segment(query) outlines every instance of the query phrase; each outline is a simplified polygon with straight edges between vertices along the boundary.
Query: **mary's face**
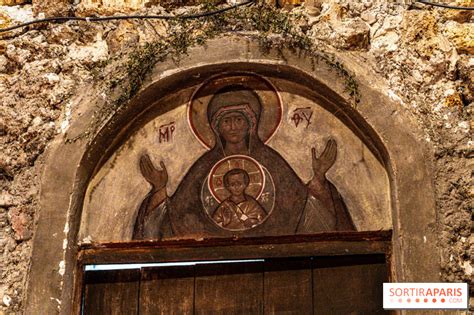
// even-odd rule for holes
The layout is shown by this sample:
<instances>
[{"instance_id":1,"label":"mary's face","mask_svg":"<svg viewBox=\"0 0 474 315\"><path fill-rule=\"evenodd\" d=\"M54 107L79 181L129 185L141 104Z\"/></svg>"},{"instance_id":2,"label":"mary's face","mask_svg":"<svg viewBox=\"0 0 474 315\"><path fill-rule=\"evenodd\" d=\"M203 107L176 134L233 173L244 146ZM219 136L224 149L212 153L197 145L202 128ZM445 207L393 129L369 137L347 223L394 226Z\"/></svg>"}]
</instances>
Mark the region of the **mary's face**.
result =
<instances>
[{"instance_id":1,"label":"mary's face","mask_svg":"<svg viewBox=\"0 0 474 315\"><path fill-rule=\"evenodd\" d=\"M219 123L218 129L220 134L224 137L225 141L231 143L239 143L244 141L249 132L249 124L247 120L243 114L239 112L229 112L222 117Z\"/></svg>"}]
</instances>

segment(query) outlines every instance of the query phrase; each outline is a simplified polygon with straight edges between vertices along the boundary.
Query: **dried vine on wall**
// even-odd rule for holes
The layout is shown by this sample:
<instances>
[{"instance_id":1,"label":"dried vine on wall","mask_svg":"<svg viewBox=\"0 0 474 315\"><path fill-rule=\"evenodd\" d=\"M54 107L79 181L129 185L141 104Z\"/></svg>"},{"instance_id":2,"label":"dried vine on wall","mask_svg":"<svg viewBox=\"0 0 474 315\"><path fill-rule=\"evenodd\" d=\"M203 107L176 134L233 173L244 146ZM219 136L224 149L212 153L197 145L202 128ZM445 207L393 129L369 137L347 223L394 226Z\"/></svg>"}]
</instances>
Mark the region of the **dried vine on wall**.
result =
<instances>
[{"instance_id":1,"label":"dried vine on wall","mask_svg":"<svg viewBox=\"0 0 474 315\"><path fill-rule=\"evenodd\" d=\"M275 49L283 60L285 57L282 50L287 49L293 53L309 57L314 67L318 62L322 61L332 68L344 81L345 87L354 107L360 100L360 91L355 77L334 57L316 48L308 31L308 22L303 15L280 10L264 4L240 8L217 15L213 15L198 19L172 20L166 23L166 35L141 47L137 49L124 58L120 56L124 61L119 63L113 71L108 71L114 78L101 78L101 81L106 82L105 90L106 95L115 95L110 101L96 110L93 120L87 130L73 138L67 138L66 142L70 143L82 138L90 138L125 104L139 92L146 77L157 63L170 58L178 63L182 56L187 55L189 48L205 45L208 40L230 33L253 38L257 40L263 53L268 53ZM110 65L115 65L111 59L98 65L95 73L103 73L103 69ZM216 10L215 6L211 4L204 4L202 10L207 11Z\"/></svg>"}]
</instances>

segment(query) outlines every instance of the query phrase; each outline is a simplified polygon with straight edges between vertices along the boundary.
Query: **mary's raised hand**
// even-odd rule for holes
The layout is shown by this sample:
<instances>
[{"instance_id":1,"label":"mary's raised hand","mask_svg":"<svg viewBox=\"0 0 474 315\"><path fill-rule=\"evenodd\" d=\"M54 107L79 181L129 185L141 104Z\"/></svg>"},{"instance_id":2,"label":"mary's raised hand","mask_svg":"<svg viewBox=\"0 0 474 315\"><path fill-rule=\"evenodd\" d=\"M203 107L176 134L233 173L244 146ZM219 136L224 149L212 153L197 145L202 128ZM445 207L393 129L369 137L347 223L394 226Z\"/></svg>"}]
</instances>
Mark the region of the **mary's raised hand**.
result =
<instances>
[{"instance_id":1,"label":"mary's raised hand","mask_svg":"<svg viewBox=\"0 0 474 315\"><path fill-rule=\"evenodd\" d=\"M314 174L314 178L320 181L324 181L326 172L333 166L336 160L337 156L337 144L335 140L331 139L327 141L326 146L321 155L317 157L315 148L312 148L312 166Z\"/></svg>"},{"instance_id":2,"label":"mary's raised hand","mask_svg":"<svg viewBox=\"0 0 474 315\"><path fill-rule=\"evenodd\" d=\"M148 154L143 154L140 158L140 170L145 179L152 185L154 190L157 191L165 188L168 180L168 174L164 163L161 160L160 165L161 169L157 169L153 164Z\"/></svg>"}]
</instances>

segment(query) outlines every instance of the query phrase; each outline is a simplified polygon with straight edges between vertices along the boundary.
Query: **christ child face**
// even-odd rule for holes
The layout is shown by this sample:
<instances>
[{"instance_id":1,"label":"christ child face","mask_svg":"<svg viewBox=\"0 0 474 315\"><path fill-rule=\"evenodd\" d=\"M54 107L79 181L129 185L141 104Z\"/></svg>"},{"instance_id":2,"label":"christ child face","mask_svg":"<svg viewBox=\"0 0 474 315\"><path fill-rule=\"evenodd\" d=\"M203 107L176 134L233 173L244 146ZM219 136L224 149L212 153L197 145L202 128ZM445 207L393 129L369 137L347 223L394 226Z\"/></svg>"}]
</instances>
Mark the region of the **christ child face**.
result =
<instances>
[{"instance_id":1,"label":"christ child face","mask_svg":"<svg viewBox=\"0 0 474 315\"><path fill-rule=\"evenodd\" d=\"M226 187L230 192L233 196L241 196L244 192L248 185L246 181L245 175L242 173L238 173L236 174L232 174L228 176L226 183Z\"/></svg>"}]
</instances>

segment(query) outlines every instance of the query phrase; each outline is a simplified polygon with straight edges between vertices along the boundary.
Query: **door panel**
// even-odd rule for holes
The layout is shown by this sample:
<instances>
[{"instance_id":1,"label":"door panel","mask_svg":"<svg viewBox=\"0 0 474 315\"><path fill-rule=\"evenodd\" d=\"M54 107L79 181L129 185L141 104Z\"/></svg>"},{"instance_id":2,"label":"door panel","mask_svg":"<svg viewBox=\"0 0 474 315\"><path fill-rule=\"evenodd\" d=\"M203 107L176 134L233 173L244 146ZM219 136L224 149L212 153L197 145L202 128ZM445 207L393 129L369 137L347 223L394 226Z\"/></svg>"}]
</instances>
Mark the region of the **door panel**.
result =
<instances>
[{"instance_id":1,"label":"door panel","mask_svg":"<svg viewBox=\"0 0 474 315\"><path fill-rule=\"evenodd\" d=\"M382 257L347 256L345 257L315 258L313 271L314 291L314 314L385 314L389 312L383 310L382 296L383 288L382 283L388 281L387 276L387 269Z\"/></svg>"},{"instance_id":2,"label":"door panel","mask_svg":"<svg viewBox=\"0 0 474 315\"><path fill-rule=\"evenodd\" d=\"M312 279L311 260L309 257L304 259L271 260L265 262L264 285L265 314L312 314L313 305L312 304L312 287L313 283Z\"/></svg>"},{"instance_id":3,"label":"door panel","mask_svg":"<svg viewBox=\"0 0 474 315\"><path fill-rule=\"evenodd\" d=\"M84 293L83 314L90 315L101 315L105 314L116 315L133 315L137 314L138 308L139 285L140 277L140 269L132 269L130 270L118 270L96 271L86 272Z\"/></svg>"},{"instance_id":4,"label":"door panel","mask_svg":"<svg viewBox=\"0 0 474 315\"><path fill-rule=\"evenodd\" d=\"M249 263L235 264L227 263L225 264L209 264L196 266L195 291L195 314L262 314L263 306L263 263Z\"/></svg>"},{"instance_id":5,"label":"door panel","mask_svg":"<svg viewBox=\"0 0 474 315\"><path fill-rule=\"evenodd\" d=\"M194 310L194 266L182 266L178 267L164 267L142 268L140 288L140 314L146 315L153 314L180 315L193 314Z\"/></svg>"}]
</instances>

